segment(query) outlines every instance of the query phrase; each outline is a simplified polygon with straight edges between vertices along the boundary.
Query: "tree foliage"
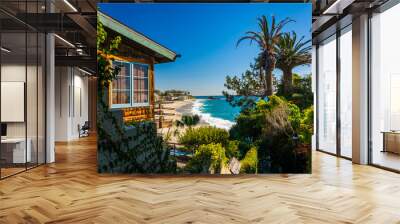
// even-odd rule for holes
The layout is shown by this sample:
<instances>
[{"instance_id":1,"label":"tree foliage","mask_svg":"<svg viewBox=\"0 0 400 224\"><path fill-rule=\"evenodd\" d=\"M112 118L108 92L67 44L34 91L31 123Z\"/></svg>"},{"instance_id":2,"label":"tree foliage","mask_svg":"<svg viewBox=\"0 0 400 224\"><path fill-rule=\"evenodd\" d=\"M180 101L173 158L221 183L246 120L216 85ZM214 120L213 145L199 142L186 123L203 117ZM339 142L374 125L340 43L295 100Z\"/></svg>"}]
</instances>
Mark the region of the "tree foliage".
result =
<instances>
[{"instance_id":1,"label":"tree foliage","mask_svg":"<svg viewBox=\"0 0 400 224\"><path fill-rule=\"evenodd\" d=\"M310 129L309 117L305 118L304 115L298 107L281 97L275 95L270 97L268 101L264 100L260 100L253 109L242 112L237 118L236 123L230 131L231 138L236 139L249 145L258 146L258 168L260 173L281 172L310 172L305 164L309 155L308 154L300 155L297 152L297 145L301 143L307 143L311 135ZM311 112L306 113L309 116Z\"/></svg>"},{"instance_id":2,"label":"tree foliage","mask_svg":"<svg viewBox=\"0 0 400 224\"><path fill-rule=\"evenodd\" d=\"M250 40L250 45L253 41L259 46L260 52L255 59L254 63L249 65L251 67L242 74L238 76L226 76L225 86L228 91L223 91L223 94L231 105L240 107L246 109L253 107L258 99L266 99L273 94L274 80L279 95L291 100L298 102L301 109L310 106L310 94L306 91L311 90L311 85L307 90L303 88L308 84L308 78L304 79L299 79L292 74L293 68L302 65L307 65L311 63L311 40L305 40L303 36L299 38L295 32L282 32L287 23L294 21L287 18L277 23L273 16L271 24L264 15L257 20L259 28L258 32L252 31L245 32L247 34L238 40L237 45L244 40ZM282 79L280 83L273 79L273 72L275 68L280 69L283 73ZM304 83L295 83L300 81Z\"/></svg>"},{"instance_id":3,"label":"tree foliage","mask_svg":"<svg viewBox=\"0 0 400 224\"><path fill-rule=\"evenodd\" d=\"M211 143L209 144L201 145L196 151L193 157L189 162L185 168L187 170L192 173L220 173L223 166L227 164L228 160L225 154L225 150L221 143Z\"/></svg>"},{"instance_id":4,"label":"tree foliage","mask_svg":"<svg viewBox=\"0 0 400 224\"><path fill-rule=\"evenodd\" d=\"M299 134L300 142L302 142L306 144L311 144L312 135L313 135L314 111L313 106L310 106L303 111L303 115L300 122Z\"/></svg>"},{"instance_id":5,"label":"tree foliage","mask_svg":"<svg viewBox=\"0 0 400 224\"><path fill-rule=\"evenodd\" d=\"M97 55L98 75L100 91L105 89L102 87L108 87L110 82L118 75L120 71L120 67L113 67L112 63L113 59L108 56L112 55L116 55L118 51L118 48L121 42L121 37L117 36L109 41L107 37L107 33L104 28L102 23L99 20L97 23L97 40L96 42L98 51ZM103 93L102 91L98 92L102 95L98 97L103 97Z\"/></svg>"},{"instance_id":6,"label":"tree foliage","mask_svg":"<svg viewBox=\"0 0 400 224\"><path fill-rule=\"evenodd\" d=\"M253 146L250 150L248 150L243 160L240 161L241 166L240 171L240 173L254 174L257 173L258 162L257 147Z\"/></svg>"},{"instance_id":7,"label":"tree foliage","mask_svg":"<svg viewBox=\"0 0 400 224\"><path fill-rule=\"evenodd\" d=\"M188 129L185 132L179 139L179 143L196 149L201 145L209 144L213 143L217 143L221 144L225 146L227 144L229 137L229 135L227 131L223 129L221 129L214 127L208 126L204 126L206 127L203 127Z\"/></svg>"},{"instance_id":8,"label":"tree foliage","mask_svg":"<svg viewBox=\"0 0 400 224\"><path fill-rule=\"evenodd\" d=\"M225 87L229 90L222 93L226 96L228 102L234 102L231 104L241 106L241 105L248 106L254 102L249 97L254 96L258 96L263 99L273 94L273 71L276 66L276 51L277 45L283 33L282 30L288 23L294 21L288 18L277 22L273 15L271 19L271 24L265 16L262 16L257 19L259 29L256 31L247 31L244 36L237 41L237 47L243 40L249 40L251 45L254 41L258 46L260 51L257 62L252 68L244 73L240 78L235 76L231 77L227 75ZM234 95L244 97L244 98L235 103ZM257 71L254 70L258 67Z\"/></svg>"},{"instance_id":9,"label":"tree foliage","mask_svg":"<svg viewBox=\"0 0 400 224\"><path fill-rule=\"evenodd\" d=\"M183 115L181 119L176 121L176 126L181 127L187 126L190 127L197 125L200 121L200 119L199 115Z\"/></svg>"},{"instance_id":10,"label":"tree foliage","mask_svg":"<svg viewBox=\"0 0 400 224\"><path fill-rule=\"evenodd\" d=\"M285 33L280 37L276 47L276 54L277 60L276 67L280 69L283 73L282 81L283 93L287 95L291 93L293 84L292 73L293 68L303 65L309 65L311 62L311 40L304 40L305 37L298 38L295 32Z\"/></svg>"},{"instance_id":11,"label":"tree foliage","mask_svg":"<svg viewBox=\"0 0 400 224\"><path fill-rule=\"evenodd\" d=\"M301 110L303 110L313 105L312 79L310 75L306 75L303 77L297 74L293 74L293 86L291 89L290 93L286 94L284 91L284 88L282 83L278 85L278 88L277 95L285 98L290 102L297 105Z\"/></svg>"},{"instance_id":12,"label":"tree foliage","mask_svg":"<svg viewBox=\"0 0 400 224\"><path fill-rule=\"evenodd\" d=\"M229 140L227 144L225 148L226 148L226 155L229 159L234 157L236 158L240 158L240 152L239 148L240 144L240 141L236 140Z\"/></svg>"}]
</instances>

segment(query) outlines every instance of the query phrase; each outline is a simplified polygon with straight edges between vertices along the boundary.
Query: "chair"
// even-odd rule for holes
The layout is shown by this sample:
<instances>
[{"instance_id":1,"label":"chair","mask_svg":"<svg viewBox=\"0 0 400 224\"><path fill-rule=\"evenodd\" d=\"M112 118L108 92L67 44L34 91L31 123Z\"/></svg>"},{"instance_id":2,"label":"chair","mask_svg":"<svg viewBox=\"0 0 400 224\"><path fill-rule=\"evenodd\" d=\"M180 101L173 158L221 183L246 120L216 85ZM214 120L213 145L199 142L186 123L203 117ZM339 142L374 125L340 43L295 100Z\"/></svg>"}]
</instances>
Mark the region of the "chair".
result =
<instances>
[{"instance_id":1,"label":"chair","mask_svg":"<svg viewBox=\"0 0 400 224\"><path fill-rule=\"evenodd\" d=\"M90 125L89 121L85 121L84 125L80 126L78 123L78 126L79 138L84 137L88 137L89 135Z\"/></svg>"}]
</instances>

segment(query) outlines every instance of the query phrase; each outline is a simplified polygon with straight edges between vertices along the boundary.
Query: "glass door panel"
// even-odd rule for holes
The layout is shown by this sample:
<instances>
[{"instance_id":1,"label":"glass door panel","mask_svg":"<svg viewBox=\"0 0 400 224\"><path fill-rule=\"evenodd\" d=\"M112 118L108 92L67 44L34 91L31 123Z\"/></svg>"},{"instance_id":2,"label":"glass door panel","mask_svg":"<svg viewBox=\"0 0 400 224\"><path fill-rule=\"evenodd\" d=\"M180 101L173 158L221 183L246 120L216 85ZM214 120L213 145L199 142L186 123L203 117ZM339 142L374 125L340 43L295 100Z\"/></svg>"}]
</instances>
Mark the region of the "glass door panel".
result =
<instances>
[{"instance_id":1,"label":"glass door panel","mask_svg":"<svg viewBox=\"0 0 400 224\"><path fill-rule=\"evenodd\" d=\"M319 45L318 52L318 115L318 149L331 153L336 154L336 88L336 36L333 36L328 39Z\"/></svg>"},{"instance_id":2,"label":"glass door panel","mask_svg":"<svg viewBox=\"0 0 400 224\"><path fill-rule=\"evenodd\" d=\"M7 33L3 32L1 35L1 85L1 119L2 129L1 152L1 172L2 178L22 171L26 170L26 161L30 162L31 156L31 152L27 143L26 133L27 133L25 104L26 90L26 76L27 72L26 59L27 54L26 41L26 32Z\"/></svg>"},{"instance_id":3,"label":"glass door panel","mask_svg":"<svg viewBox=\"0 0 400 224\"><path fill-rule=\"evenodd\" d=\"M351 26L350 26L341 31L340 42L340 107L340 125L341 129L340 134L340 142L341 144L340 149L341 155L348 158L352 158L352 33Z\"/></svg>"},{"instance_id":4,"label":"glass door panel","mask_svg":"<svg viewBox=\"0 0 400 224\"><path fill-rule=\"evenodd\" d=\"M371 76L371 111L372 163L381 166L396 170L400 170L400 106L399 102L400 90L400 66L398 54L400 51L400 34L396 28L400 19L400 3L383 12L375 15L371 18L371 27L372 31L371 62L372 69Z\"/></svg>"}]
</instances>

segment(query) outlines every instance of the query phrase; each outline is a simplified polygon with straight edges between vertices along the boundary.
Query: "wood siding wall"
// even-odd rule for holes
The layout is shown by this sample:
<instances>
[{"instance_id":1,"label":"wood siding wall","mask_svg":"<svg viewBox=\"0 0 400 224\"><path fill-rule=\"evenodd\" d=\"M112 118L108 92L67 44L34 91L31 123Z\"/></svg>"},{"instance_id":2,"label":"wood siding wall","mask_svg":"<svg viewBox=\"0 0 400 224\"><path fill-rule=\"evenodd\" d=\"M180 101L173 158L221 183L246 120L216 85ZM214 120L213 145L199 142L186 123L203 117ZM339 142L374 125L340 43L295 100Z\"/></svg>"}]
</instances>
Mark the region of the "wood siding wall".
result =
<instances>
[{"instance_id":1,"label":"wood siding wall","mask_svg":"<svg viewBox=\"0 0 400 224\"><path fill-rule=\"evenodd\" d=\"M130 62L142 63L149 65L149 69L148 73L149 77L149 106L133 107L118 109L112 109L115 110L123 110L123 118L124 122L132 122L148 120L154 120L154 104L155 100L154 95L154 91L155 87L154 82L154 58L134 58L119 56L110 56L115 60ZM111 96L112 86L108 93L109 105L112 105Z\"/></svg>"}]
</instances>

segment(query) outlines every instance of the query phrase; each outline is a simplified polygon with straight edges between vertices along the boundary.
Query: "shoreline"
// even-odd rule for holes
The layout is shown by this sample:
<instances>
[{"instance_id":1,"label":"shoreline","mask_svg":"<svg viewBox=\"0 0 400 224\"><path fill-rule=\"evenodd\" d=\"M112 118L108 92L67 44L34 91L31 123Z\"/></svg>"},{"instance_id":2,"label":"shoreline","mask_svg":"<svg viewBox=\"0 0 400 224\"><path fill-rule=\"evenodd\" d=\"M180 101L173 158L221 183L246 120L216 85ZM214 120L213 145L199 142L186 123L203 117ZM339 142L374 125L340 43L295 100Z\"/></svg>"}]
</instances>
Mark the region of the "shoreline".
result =
<instances>
[{"instance_id":1,"label":"shoreline","mask_svg":"<svg viewBox=\"0 0 400 224\"><path fill-rule=\"evenodd\" d=\"M176 113L178 113L182 116L183 115L193 115L192 109L194 105L195 100L189 100L191 101L185 104L181 105L175 109Z\"/></svg>"},{"instance_id":2,"label":"shoreline","mask_svg":"<svg viewBox=\"0 0 400 224\"><path fill-rule=\"evenodd\" d=\"M202 102L198 99L187 99L189 100L173 101L164 103L161 110L163 114L163 120L167 125L158 129L158 133L165 137L169 141L176 144L180 134L184 133L187 127L177 127L174 125L177 120L181 120L183 115L187 115L191 116L196 115L200 116L200 121L194 128L205 126L211 126L227 130L228 131L234 124L234 122L220 118L214 117L209 113L204 113L199 110L202 106Z\"/></svg>"},{"instance_id":3,"label":"shoreline","mask_svg":"<svg viewBox=\"0 0 400 224\"><path fill-rule=\"evenodd\" d=\"M181 120L182 116L185 115L192 115L192 109L195 101L194 99L190 99L188 100L174 101L162 104L162 108L161 110L163 114L163 120L164 120L172 124L167 127L158 128L158 133L162 135L165 138L167 138L167 141L171 143L178 143L178 138L180 133L184 133L182 132L187 128L185 127L179 127L179 128L174 125L175 121L180 120Z\"/></svg>"}]
</instances>

